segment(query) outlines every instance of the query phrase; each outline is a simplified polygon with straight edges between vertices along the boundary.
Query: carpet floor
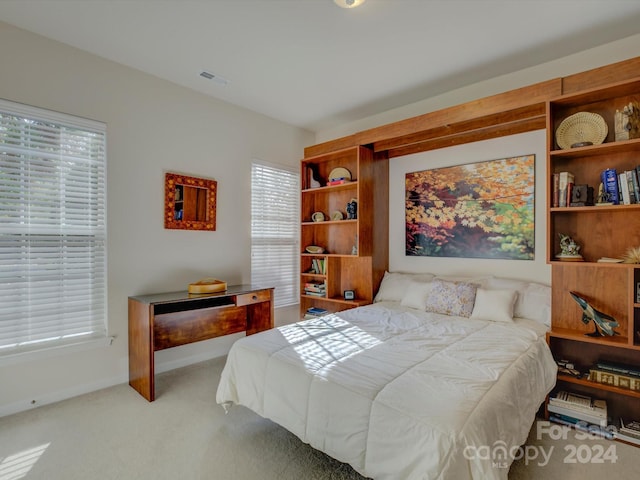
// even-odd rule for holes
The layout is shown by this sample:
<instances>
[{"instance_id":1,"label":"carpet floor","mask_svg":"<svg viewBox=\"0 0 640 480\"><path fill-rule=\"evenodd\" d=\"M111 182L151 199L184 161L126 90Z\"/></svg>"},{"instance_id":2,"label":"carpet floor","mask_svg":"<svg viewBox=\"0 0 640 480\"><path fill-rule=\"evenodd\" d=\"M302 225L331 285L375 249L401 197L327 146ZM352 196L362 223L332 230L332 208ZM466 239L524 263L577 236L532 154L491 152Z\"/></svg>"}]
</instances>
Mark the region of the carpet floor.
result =
<instances>
[{"instance_id":1,"label":"carpet floor","mask_svg":"<svg viewBox=\"0 0 640 480\"><path fill-rule=\"evenodd\" d=\"M232 407L226 415L223 408L215 403L215 393L225 358L223 357L156 375L156 401L149 403L127 385L119 385L13 415L0 418L0 480L38 479L47 480L148 480L176 479L239 480L364 480L349 466L341 463L308 446L286 430L243 407ZM527 445L521 449L523 457L515 461L509 472L509 480L552 479L600 480L604 477L636 478L640 469L640 449L617 442L592 439L578 440L574 431L567 432L566 439L556 439L557 430L539 432L534 423Z\"/></svg>"}]
</instances>

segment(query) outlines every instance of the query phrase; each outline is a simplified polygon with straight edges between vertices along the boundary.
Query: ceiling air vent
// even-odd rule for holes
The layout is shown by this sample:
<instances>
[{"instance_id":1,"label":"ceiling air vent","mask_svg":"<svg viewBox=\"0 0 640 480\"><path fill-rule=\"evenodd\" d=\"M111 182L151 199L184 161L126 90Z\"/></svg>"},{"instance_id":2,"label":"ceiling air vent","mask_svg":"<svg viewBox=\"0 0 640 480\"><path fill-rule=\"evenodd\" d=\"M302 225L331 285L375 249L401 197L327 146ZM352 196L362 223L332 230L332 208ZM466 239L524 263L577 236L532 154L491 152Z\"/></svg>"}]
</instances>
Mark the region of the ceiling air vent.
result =
<instances>
[{"instance_id":1,"label":"ceiling air vent","mask_svg":"<svg viewBox=\"0 0 640 480\"><path fill-rule=\"evenodd\" d=\"M208 71L201 71L200 76L204 78L212 81L220 85L226 85L229 83L228 80L220 76L215 74Z\"/></svg>"}]
</instances>

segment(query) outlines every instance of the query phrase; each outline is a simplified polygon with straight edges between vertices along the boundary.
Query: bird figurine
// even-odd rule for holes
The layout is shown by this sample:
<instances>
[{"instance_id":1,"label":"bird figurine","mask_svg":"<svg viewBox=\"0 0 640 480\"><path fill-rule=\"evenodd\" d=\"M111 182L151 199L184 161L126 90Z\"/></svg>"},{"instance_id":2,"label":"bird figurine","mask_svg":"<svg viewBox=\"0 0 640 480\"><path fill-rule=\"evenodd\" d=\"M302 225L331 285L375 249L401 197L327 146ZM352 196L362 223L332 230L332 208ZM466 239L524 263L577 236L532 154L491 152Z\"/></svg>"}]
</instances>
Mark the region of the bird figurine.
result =
<instances>
[{"instance_id":1,"label":"bird figurine","mask_svg":"<svg viewBox=\"0 0 640 480\"><path fill-rule=\"evenodd\" d=\"M594 332L588 333L586 335L595 337L600 336L612 336L620 334L614 330L614 327L618 327L619 323L612 317L594 308L583 298L574 292L569 292L575 301L579 304L583 311L582 322L586 325L593 321L595 328Z\"/></svg>"}]
</instances>

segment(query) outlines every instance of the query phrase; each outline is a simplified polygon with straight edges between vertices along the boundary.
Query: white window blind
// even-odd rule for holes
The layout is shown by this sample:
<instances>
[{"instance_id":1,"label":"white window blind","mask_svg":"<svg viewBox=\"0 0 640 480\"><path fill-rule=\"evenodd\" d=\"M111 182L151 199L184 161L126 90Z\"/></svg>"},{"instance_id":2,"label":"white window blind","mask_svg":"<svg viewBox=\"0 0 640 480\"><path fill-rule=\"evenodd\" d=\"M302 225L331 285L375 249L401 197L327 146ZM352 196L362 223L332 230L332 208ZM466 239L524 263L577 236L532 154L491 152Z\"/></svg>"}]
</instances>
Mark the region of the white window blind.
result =
<instances>
[{"instance_id":1,"label":"white window blind","mask_svg":"<svg viewBox=\"0 0 640 480\"><path fill-rule=\"evenodd\" d=\"M8 355L106 337L106 195L105 186L106 164L106 126L101 123L0 100L0 355Z\"/></svg>"},{"instance_id":2,"label":"white window blind","mask_svg":"<svg viewBox=\"0 0 640 480\"><path fill-rule=\"evenodd\" d=\"M299 251L299 173L285 168L254 162L252 166L251 203L251 280L254 285L269 287L275 287L275 306L291 305L299 302L299 283L298 279Z\"/></svg>"}]
</instances>

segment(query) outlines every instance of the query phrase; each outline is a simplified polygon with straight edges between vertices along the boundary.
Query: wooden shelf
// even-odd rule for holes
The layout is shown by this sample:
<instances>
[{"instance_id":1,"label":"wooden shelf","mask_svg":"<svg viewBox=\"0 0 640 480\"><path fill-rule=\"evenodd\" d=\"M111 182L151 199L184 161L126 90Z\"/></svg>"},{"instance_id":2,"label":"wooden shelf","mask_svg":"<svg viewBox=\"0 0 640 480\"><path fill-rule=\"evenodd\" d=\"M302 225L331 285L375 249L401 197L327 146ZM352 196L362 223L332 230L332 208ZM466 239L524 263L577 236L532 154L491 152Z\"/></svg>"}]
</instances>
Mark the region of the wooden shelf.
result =
<instances>
[{"instance_id":1,"label":"wooden shelf","mask_svg":"<svg viewBox=\"0 0 640 480\"><path fill-rule=\"evenodd\" d=\"M640 265L616 263L597 263L597 258L604 257L620 258L629 248L640 244L640 204L572 207L547 207L547 256L552 269L552 329L547 334L547 341L556 359L567 358L586 368L597 363L601 359L640 366L640 339L637 334L640 329L640 303L636 302L636 286L640 281ZM640 76L630 80L613 83L550 100L547 109L547 165L548 169L547 190L549 197L553 191L551 179L553 174L565 171L574 173L576 184L590 185L597 192L602 171L608 168L616 169L618 173L636 170L640 163L640 138L616 141L614 121L615 113L628 103L640 101ZM576 113L585 111L600 114L607 124L608 132L602 144L559 150L554 150L556 130L563 120ZM606 400L608 409L615 420L619 415L640 420L640 392L559 374L557 381L573 385L578 393L586 391ZM578 292L595 308L615 318L620 325L614 329L621 335L592 337L584 334L594 326L581 323L582 308L567 294L571 291ZM571 236L581 247L580 252L586 262L566 262L557 260L555 256L559 251L559 233Z\"/></svg>"},{"instance_id":2,"label":"wooden shelf","mask_svg":"<svg viewBox=\"0 0 640 480\"><path fill-rule=\"evenodd\" d=\"M310 188L302 190L302 194L322 194L331 191L345 190L356 189L359 181L355 180L344 184L324 186L315 188Z\"/></svg>"},{"instance_id":3,"label":"wooden shelf","mask_svg":"<svg viewBox=\"0 0 640 480\"><path fill-rule=\"evenodd\" d=\"M614 386L592 381L587 379L581 379L573 377L568 375L558 374L558 381L580 385L595 389L607 391L622 395L640 399L640 391L636 391L617 387Z\"/></svg>"},{"instance_id":4,"label":"wooden shelf","mask_svg":"<svg viewBox=\"0 0 640 480\"><path fill-rule=\"evenodd\" d=\"M585 332L562 328L552 327L552 330L547 333L548 338L549 337L561 338L580 342L596 344L618 348L626 348L640 351L640 346L629 344L629 340L628 337L621 336L593 337L585 335Z\"/></svg>"},{"instance_id":5,"label":"wooden shelf","mask_svg":"<svg viewBox=\"0 0 640 480\"><path fill-rule=\"evenodd\" d=\"M348 309L371 303L388 265L388 157L383 154L375 154L371 148L356 146L306 158L301 161L302 190L301 195L301 272L300 279L302 292L304 282L311 280L324 281L327 297L318 297L301 294L300 311L302 317L308 308L318 306L332 312ZM343 184L309 188L313 179L324 185L335 168L345 168L350 172L352 181ZM346 217L347 206L354 198L357 202L357 219L330 220L333 212L339 211ZM325 275L319 276L308 273L314 259L323 259ZM309 245L318 245L325 249L327 253L311 254L303 249ZM315 212L322 212L327 220L320 222L310 221ZM354 290L357 300L344 300L343 293L347 290Z\"/></svg>"}]
</instances>

